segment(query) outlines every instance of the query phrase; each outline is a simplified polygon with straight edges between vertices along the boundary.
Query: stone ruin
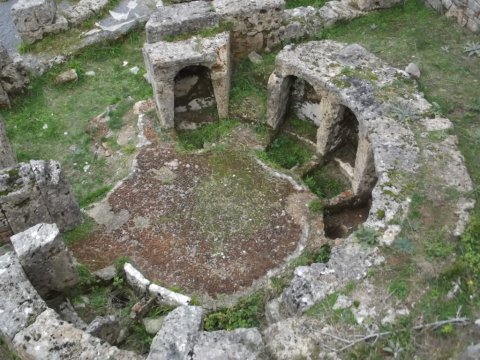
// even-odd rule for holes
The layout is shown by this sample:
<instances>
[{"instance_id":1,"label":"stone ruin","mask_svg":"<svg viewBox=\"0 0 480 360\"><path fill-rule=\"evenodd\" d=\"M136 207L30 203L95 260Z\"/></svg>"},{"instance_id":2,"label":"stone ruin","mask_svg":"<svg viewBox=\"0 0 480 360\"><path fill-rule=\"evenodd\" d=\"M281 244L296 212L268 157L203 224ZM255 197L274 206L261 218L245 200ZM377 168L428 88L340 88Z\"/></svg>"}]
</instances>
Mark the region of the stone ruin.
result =
<instances>
[{"instance_id":1,"label":"stone ruin","mask_svg":"<svg viewBox=\"0 0 480 360\"><path fill-rule=\"evenodd\" d=\"M455 19L459 25L466 28L475 33L480 33L480 2L477 0L426 0L426 3L430 5L435 10L444 14L448 17Z\"/></svg>"},{"instance_id":2,"label":"stone ruin","mask_svg":"<svg viewBox=\"0 0 480 360\"><path fill-rule=\"evenodd\" d=\"M11 8L12 17L17 30L23 42L27 44L31 44L41 39L49 34L54 34L66 30L70 27L78 25L98 13L108 4L108 0L81 0L75 4L64 9L59 9L55 0L20 0Z\"/></svg>"},{"instance_id":3,"label":"stone ruin","mask_svg":"<svg viewBox=\"0 0 480 360\"><path fill-rule=\"evenodd\" d=\"M20 59L13 60L8 53L5 47L0 42L0 108L10 108L12 95L13 96L23 91L28 82L27 72ZM1 166L1 160L0 158L0 168Z\"/></svg>"},{"instance_id":4,"label":"stone ruin","mask_svg":"<svg viewBox=\"0 0 480 360\"><path fill-rule=\"evenodd\" d=\"M187 82L193 79L195 83L199 81L195 74L200 74L199 68L205 68L203 80L211 83L213 89L196 95L194 99L188 97L184 102L188 110L193 107L198 110L214 102L217 106L219 117L224 118L228 116L228 98L230 90L230 40L229 33L225 32L211 38L197 38L173 43L161 41L153 44L146 44L143 51L146 65L154 93L158 116L162 127L167 128L174 128L175 109L184 104L175 104L179 96L181 82ZM182 71L193 66L195 79L190 75L182 76ZM184 95L188 95L191 90L192 84Z\"/></svg>"},{"instance_id":5,"label":"stone ruin","mask_svg":"<svg viewBox=\"0 0 480 360\"><path fill-rule=\"evenodd\" d=\"M59 163L55 161L32 160L27 163L17 163L15 154L7 137L3 120L0 116L0 243L6 242L11 235L25 230L41 222L55 222L62 231L70 230L82 222L80 209L73 195Z\"/></svg>"},{"instance_id":6,"label":"stone ruin","mask_svg":"<svg viewBox=\"0 0 480 360\"><path fill-rule=\"evenodd\" d=\"M55 222L62 231L70 230L82 222L82 217L78 205L75 200L58 162L54 161L32 160L27 163L15 164L15 157L6 138L2 122L0 122L0 154L2 155L0 173L0 241L5 243L10 235L21 232L41 222Z\"/></svg>"},{"instance_id":7,"label":"stone ruin","mask_svg":"<svg viewBox=\"0 0 480 360\"><path fill-rule=\"evenodd\" d=\"M459 236L463 231L474 203L470 196L472 185L453 135L448 135L437 143L428 142L429 134L450 129L452 125L449 120L435 115L430 104L420 95L405 72L391 67L358 45L350 45L329 41L319 41L287 46L277 55L275 69L268 82L267 124L275 131L280 131L290 110L318 127L315 144L320 167L332 161L349 180L352 188L326 205L347 207L356 202L369 202L369 215L364 224L380 232L380 245L391 245L401 230L399 223L406 217L411 201L406 194L423 162L427 162L440 187L453 189L459 194L458 201L444 210L454 213L456 222L450 233ZM65 292L79 280L72 259L58 232L74 227L80 220L80 213L57 162L33 161L16 165L0 121L0 162L0 198L0 235L16 233L11 239L14 250L0 257L0 335L6 339L9 346L25 359L67 358L98 359L142 359L139 355L118 349L64 320L42 300L52 293ZM232 4L222 0L210 2L196 1L169 6L167 10L153 15L146 28L148 41L143 50L149 80L153 87L157 113L163 128L177 127L176 112L189 112L216 105L219 117L228 117L231 59L304 36L339 16L352 17L363 11L390 5L391 1L383 3L358 2L347 11L335 0L318 10L309 8L284 10L283 1L271 0L239 1ZM366 248L357 243L353 233L333 247L329 262L296 267L292 282L279 297L270 301L266 309L268 324L261 334L257 328L210 332L202 331L203 308L189 305L191 299L152 283L130 264L124 265L127 281L136 291L179 307L168 315L154 339L147 359L255 359L266 349L281 360L308 355L308 350L324 338L319 329L310 328L303 314L311 307L351 281L363 282L369 269L385 261L377 247ZM180 31L197 32L217 25L222 31L210 37L195 36L187 40L171 39ZM412 124L396 112L400 105L416 120ZM226 22L230 23L230 31L219 27ZM53 25L56 18L46 16Z\"/></svg>"}]
</instances>

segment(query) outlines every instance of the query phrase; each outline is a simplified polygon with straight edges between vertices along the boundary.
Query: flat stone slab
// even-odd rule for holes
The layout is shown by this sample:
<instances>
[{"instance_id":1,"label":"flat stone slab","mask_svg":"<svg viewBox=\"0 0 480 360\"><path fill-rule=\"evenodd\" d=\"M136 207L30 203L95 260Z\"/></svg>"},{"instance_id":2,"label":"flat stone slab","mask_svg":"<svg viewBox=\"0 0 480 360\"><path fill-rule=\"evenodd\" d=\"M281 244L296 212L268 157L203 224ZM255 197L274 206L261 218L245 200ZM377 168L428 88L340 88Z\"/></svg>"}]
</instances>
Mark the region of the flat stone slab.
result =
<instances>
[{"instance_id":1,"label":"flat stone slab","mask_svg":"<svg viewBox=\"0 0 480 360\"><path fill-rule=\"evenodd\" d=\"M147 360L161 360L186 359L189 355L193 347L196 342L202 325L203 311L202 307L186 306L181 306L168 314L163 323L162 327L154 338L151 347Z\"/></svg>"},{"instance_id":2,"label":"flat stone slab","mask_svg":"<svg viewBox=\"0 0 480 360\"><path fill-rule=\"evenodd\" d=\"M193 1L174 5L161 7L159 10L152 14L146 25L147 43L153 43L159 41L170 35L176 35L184 33L189 33L206 28L219 26L219 18L212 7L211 2L205 1Z\"/></svg>"},{"instance_id":3,"label":"flat stone slab","mask_svg":"<svg viewBox=\"0 0 480 360\"><path fill-rule=\"evenodd\" d=\"M0 257L0 335L8 340L12 340L16 334L32 323L39 314L46 310L47 306L27 278L20 264L18 257L14 253L10 252Z\"/></svg>"},{"instance_id":4,"label":"flat stone slab","mask_svg":"<svg viewBox=\"0 0 480 360\"><path fill-rule=\"evenodd\" d=\"M261 10L272 9L279 9L277 10L280 14L285 5L285 0L234 0L236 1L228 0L214 0L213 3L216 12L221 16L233 16L241 14L245 14L250 15L254 12L260 12Z\"/></svg>"}]
</instances>

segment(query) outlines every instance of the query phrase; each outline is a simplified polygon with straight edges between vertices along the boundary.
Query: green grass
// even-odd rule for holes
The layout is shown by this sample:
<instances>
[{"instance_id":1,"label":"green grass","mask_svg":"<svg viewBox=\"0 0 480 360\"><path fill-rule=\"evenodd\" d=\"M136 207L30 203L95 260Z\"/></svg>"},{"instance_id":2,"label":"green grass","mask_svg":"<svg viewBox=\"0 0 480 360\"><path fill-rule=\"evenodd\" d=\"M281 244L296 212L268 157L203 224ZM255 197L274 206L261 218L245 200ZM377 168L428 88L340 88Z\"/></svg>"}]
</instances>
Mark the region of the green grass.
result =
<instances>
[{"instance_id":1,"label":"green grass","mask_svg":"<svg viewBox=\"0 0 480 360\"><path fill-rule=\"evenodd\" d=\"M286 122L287 127L291 128L291 129L295 134L306 137L312 140L316 139L317 129L317 127L313 122L299 119L297 118L289 118Z\"/></svg>"},{"instance_id":2,"label":"green grass","mask_svg":"<svg viewBox=\"0 0 480 360\"><path fill-rule=\"evenodd\" d=\"M205 316L204 321L204 330L208 331L223 330L233 330L239 328L246 328L259 326L262 320L266 298L264 292L258 292L242 299L234 306L215 311Z\"/></svg>"},{"instance_id":3,"label":"green grass","mask_svg":"<svg viewBox=\"0 0 480 360\"><path fill-rule=\"evenodd\" d=\"M282 133L276 137L267 148L265 155L268 160L284 168L289 169L297 165L301 166L310 160L314 153L312 149L311 149L300 140L294 136Z\"/></svg>"},{"instance_id":4,"label":"green grass","mask_svg":"<svg viewBox=\"0 0 480 360\"><path fill-rule=\"evenodd\" d=\"M66 245L69 246L81 241L85 239L93 230L95 226L94 220L89 217L85 217L82 223L73 229L64 233L63 238Z\"/></svg>"},{"instance_id":5,"label":"green grass","mask_svg":"<svg viewBox=\"0 0 480 360\"><path fill-rule=\"evenodd\" d=\"M103 44L89 48L65 64L55 68L39 78L35 78L26 94L15 99L12 110L3 110L0 114L4 117L8 135L20 161L26 161L32 159L54 159L60 161L73 188L75 195L82 207L100 198L110 190L113 182L126 175L127 169L116 173L115 168L108 165L106 159L95 155L92 148L92 137L85 130L90 119L103 112L110 105L119 104L118 109L111 114L110 127L115 131L120 127L122 114L134 104L125 100L130 96L136 101L152 97L151 86L143 79L142 72L136 75L131 74L128 70L130 66L143 66L142 48L144 40L143 34L133 33L126 38L111 44ZM53 79L61 72L71 67L76 68L80 79L74 83L63 85L55 85ZM83 73L90 70L96 71L96 77L85 77ZM84 172L83 167L87 162L90 166L89 172ZM129 66L121 67L124 60L129 61Z\"/></svg>"},{"instance_id":6,"label":"green grass","mask_svg":"<svg viewBox=\"0 0 480 360\"><path fill-rule=\"evenodd\" d=\"M309 202L308 205L309 210L314 213L320 213L323 211L324 207L324 203L319 199L316 199Z\"/></svg>"},{"instance_id":7,"label":"green grass","mask_svg":"<svg viewBox=\"0 0 480 360\"><path fill-rule=\"evenodd\" d=\"M205 143L217 143L225 138L233 129L239 125L239 122L235 120L226 119L204 125L197 129L193 130L182 130L177 132L179 143L182 148L189 151L201 149L203 148Z\"/></svg>"},{"instance_id":8,"label":"green grass","mask_svg":"<svg viewBox=\"0 0 480 360\"><path fill-rule=\"evenodd\" d=\"M317 168L305 176L304 180L305 184L309 187L312 192L322 199L326 199L334 197L338 195L349 188L349 184L345 181L341 175L339 175L339 170L332 164L326 164L328 165L318 168Z\"/></svg>"},{"instance_id":9,"label":"green grass","mask_svg":"<svg viewBox=\"0 0 480 360\"><path fill-rule=\"evenodd\" d=\"M319 8L323 6L327 1L328 0L286 0L285 5L287 9L289 9L299 7L311 6Z\"/></svg>"},{"instance_id":10,"label":"green grass","mask_svg":"<svg viewBox=\"0 0 480 360\"><path fill-rule=\"evenodd\" d=\"M315 250L311 250L307 249L297 258L293 260L291 266L295 268L299 266L306 266L310 265L314 263L325 263L329 261L331 252L331 247L328 243L320 247L319 249Z\"/></svg>"},{"instance_id":11,"label":"green grass","mask_svg":"<svg viewBox=\"0 0 480 360\"><path fill-rule=\"evenodd\" d=\"M356 324L355 318L350 308L342 309L333 309L338 297L337 293L329 295L324 299L320 301L307 310L306 314L309 316L322 319L322 322L325 322L327 324L339 323L349 325Z\"/></svg>"},{"instance_id":12,"label":"green grass","mask_svg":"<svg viewBox=\"0 0 480 360\"><path fill-rule=\"evenodd\" d=\"M263 54L263 58L260 64L254 64L248 59L243 59L236 63L233 69L230 97L230 115L235 118L255 122L264 122L266 114L267 94L267 87L268 79L274 68L275 58L278 52L273 52L268 54Z\"/></svg>"}]
</instances>

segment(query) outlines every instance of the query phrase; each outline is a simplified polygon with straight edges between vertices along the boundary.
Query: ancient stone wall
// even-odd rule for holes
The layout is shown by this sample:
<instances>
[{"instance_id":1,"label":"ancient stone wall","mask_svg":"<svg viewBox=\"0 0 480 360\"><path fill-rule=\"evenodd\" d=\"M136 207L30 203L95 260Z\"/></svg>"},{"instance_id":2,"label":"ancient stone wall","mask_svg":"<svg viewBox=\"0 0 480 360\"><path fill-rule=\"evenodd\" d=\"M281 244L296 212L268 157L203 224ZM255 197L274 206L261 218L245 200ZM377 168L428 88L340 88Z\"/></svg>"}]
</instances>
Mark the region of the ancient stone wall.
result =
<instances>
[{"instance_id":1,"label":"ancient stone wall","mask_svg":"<svg viewBox=\"0 0 480 360\"><path fill-rule=\"evenodd\" d=\"M10 252L0 257L0 317L0 335L6 342L9 348L13 350L21 359L28 360L63 359L98 359L139 360L143 358L132 352L118 349L63 320L53 309L49 308L28 279L17 255ZM49 272L48 276L62 278L62 267L56 268L42 269ZM25 243L38 243L37 239L26 239ZM43 226L48 224L39 224Z\"/></svg>"},{"instance_id":2,"label":"ancient stone wall","mask_svg":"<svg viewBox=\"0 0 480 360\"><path fill-rule=\"evenodd\" d=\"M16 158L6 134L6 132L2 117L0 115L0 169L13 166L16 164Z\"/></svg>"},{"instance_id":3,"label":"ancient stone wall","mask_svg":"<svg viewBox=\"0 0 480 360\"><path fill-rule=\"evenodd\" d=\"M55 0L20 0L11 9L13 21L24 43L30 44L43 38L45 34L52 33L56 33L62 30L66 30L68 26L67 20L61 16L57 16L57 8Z\"/></svg>"},{"instance_id":4,"label":"ancient stone wall","mask_svg":"<svg viewBox=\"0 0 480 360\"><path fill-rule=\"evenodd\" d=\"M436 10L445 14L445 16L453 18L463 27L467 28L474 33L480 33L480 0L426 0L426 3Z\"/></svg>"},{"instance_id":5,"label":"ancient stone wall","mask_svg":"<svg viewBox=\"0 0 480 360\"><path fill-rule=\"evenodd\" d=\"M257 0L253 1L247 0L241 0L233 2L226 0L214 0L213 4L222 21L232 24L232 51L235 57L239 57L247 54L253 51L259 51L265 48L266 38L269 33L280 28L283 23L284 0Z\"/></svg>"},{"instance_id":6,"label":"ancient stone wall","mask_svg":"<svg viewBox=\"0 0 480 360\"><path fill-rule=\"evenodd\" d=\"M28 79L26 70L23 66L20 61L14 61L9 55L5 47L0 42L0 108L9 108L11 104L11 97L16 94L22 92L25 87L28 83ZM0 158L0 165L2 161Z\"/></svg>"},{"instance_id":7,"label":"ancient stone wall","mask_svg":"<svg viewBox=\"0 0 480 360\"><path fill-rule=\"evenodd\" d=\"M80 210L65 179L59 163L52 161L32 161L28 163L21 163L15 166L0 170L0 212L6 220L2 223L7 223L10 230L4 227L3 234L20 232L39 223L56 223L62 231L68 230L79 224L82 220Z\"/></svg>"},{"instance_id":8,"label":"ancient stone wall","mask_svg":"<svg viewBox=\"0 0 480 360\"><path fill-rule=\"evenodd\" d=\"M55 0L20 0L11 8L12 17L16 28L23 42L29 44L41 39L47 34L56 33L66 30L70 27L78 25L98 13L108 4L108 0L81 0L63 10L58 10Z\"/></svg>"}]
</instances>

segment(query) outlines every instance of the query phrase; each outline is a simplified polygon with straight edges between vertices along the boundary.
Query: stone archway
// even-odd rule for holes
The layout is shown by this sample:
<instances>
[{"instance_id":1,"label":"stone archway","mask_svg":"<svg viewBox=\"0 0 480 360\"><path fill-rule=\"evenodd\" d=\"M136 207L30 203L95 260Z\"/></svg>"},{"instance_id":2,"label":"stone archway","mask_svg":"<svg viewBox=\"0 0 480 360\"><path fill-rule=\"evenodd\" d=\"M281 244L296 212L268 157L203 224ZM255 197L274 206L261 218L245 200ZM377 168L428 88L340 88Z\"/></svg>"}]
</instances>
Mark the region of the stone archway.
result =
<instances>
[{"instance_id":1,"label":"stone archway","mask_svg":"<svg viewBox=\"0 0 480 360\"><path fill-rule=\"evenodd\" d=\"M323 158L336 161L341 170L347 177L351 183L354 195L364 199L370 197L373 188L377 180L373 153L369 139L367 129L359 120L363 117L357 115L356 104L352 103L349 107L348 101L341 96L342 91L321 78L314 68L301 66L295 61L289 62L287 57L279 62L277 67L270 77L268 84L268 103L267 122L274 130L278 129L284 120L288 110L294 79L300 79L306 83L310 84L320 100L316 112L318 127L316 142L317 153ZM290 55L287 51L280 55Z\"/></svg>"},{"instance_id":2,"label":"stone archway","mask_svg":"<svg viewBox=\"0 0 480 360\"><path fill-rule=\"evenodd\" d=\"M149 79L152 84L158 117L162 128L173 128L175 124L175 80L178 74L185 68L209 69L213 91L219 117L223 118L228 116L228 109L230 85L230 36L228 32L224 32L213 37L205 38L192 38L184 41L172 42L161 41L153 44L146 44L143 49L144 57Z\"/></svg>"}]
</instances>

